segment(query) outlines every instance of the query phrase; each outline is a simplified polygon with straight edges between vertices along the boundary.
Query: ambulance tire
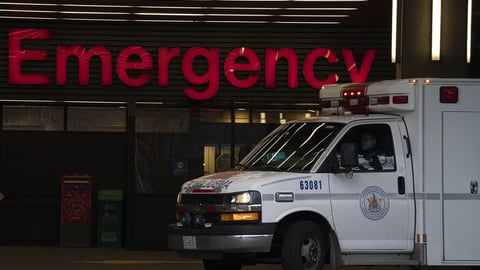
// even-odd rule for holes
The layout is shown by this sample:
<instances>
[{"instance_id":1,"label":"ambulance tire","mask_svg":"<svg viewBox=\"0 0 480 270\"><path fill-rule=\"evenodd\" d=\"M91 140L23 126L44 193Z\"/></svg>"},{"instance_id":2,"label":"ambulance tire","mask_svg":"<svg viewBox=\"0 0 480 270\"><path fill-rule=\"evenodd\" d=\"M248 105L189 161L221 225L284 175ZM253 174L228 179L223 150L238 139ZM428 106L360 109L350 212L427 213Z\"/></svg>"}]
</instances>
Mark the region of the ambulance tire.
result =
<instances>
[{"instance_id":1,"label":"ambulance tire","mask_svg":"<svg viewBox=\"0 0 480 270\"><path fill-rule=\"evenodd\" d=\"M326 246L323 232L317 224L311 221L299 221L290 226L285 234L282 246L282 262L284 270L321 270L324 265L326 253Z\"/></svg>"},{"instance_id":2,"label":"ambulance tire","mask_svg":"<svg viewBox=\"0 0 480 270\"><path fill-rule=\"evenodd\" d=\"M203 265L205 270L240 270L242 267L242 265L237 263L228 262L225 260L203 260Z\"/></svg>"}]
</instances>

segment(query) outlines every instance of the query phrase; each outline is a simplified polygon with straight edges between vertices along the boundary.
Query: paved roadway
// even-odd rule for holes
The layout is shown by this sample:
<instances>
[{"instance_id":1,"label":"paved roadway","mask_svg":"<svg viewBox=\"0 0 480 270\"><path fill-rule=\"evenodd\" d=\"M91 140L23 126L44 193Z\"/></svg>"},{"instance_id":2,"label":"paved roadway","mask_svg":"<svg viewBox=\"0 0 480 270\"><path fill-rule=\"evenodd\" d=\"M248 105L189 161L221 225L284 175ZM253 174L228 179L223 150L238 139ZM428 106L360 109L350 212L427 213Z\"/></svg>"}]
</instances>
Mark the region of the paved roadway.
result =
<instances>
[{"instance_id":1,"label":"paved roadway","mask_svg":"<svg viewBox=\"0 0 480 270\"><path fill-rule=\"evenodd\" d=\"M123 249L81 248L65 248L48 246L46 247L32 247L0 246L0 269L3 270L154 270L202 270L203 266L199 260L182 259L177 257L175 253L164 251L131 251ZM241 270L281 270L282 268L278 265L258 265L254 266L244 266ZM407 270L407 268L393 267L362 267L351 267L343 269L352 270ZM327 266L324 270L329 270Z\"/></svg>"}]
</instances>

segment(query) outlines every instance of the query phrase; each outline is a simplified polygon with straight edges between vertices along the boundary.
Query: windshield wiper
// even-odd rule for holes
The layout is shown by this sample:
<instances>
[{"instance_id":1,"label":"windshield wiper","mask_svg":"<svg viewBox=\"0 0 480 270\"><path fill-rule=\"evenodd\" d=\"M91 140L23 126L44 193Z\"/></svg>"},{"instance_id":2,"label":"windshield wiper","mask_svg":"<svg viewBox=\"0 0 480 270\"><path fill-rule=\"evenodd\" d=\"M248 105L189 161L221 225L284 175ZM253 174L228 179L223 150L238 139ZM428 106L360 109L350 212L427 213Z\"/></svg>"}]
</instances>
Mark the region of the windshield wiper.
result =
<instances>
[{"instance_id":1,"label":"windshield wiper","mask_svg":"<svg viewBox=\"0 0 480 270\"><path fill-rule=\"evenodd\" d=\"M239 164L236 164L234 168L237 170L248 170L249 167L251 167L245 164L237 163Z\"/></svg>"}]
</instances>

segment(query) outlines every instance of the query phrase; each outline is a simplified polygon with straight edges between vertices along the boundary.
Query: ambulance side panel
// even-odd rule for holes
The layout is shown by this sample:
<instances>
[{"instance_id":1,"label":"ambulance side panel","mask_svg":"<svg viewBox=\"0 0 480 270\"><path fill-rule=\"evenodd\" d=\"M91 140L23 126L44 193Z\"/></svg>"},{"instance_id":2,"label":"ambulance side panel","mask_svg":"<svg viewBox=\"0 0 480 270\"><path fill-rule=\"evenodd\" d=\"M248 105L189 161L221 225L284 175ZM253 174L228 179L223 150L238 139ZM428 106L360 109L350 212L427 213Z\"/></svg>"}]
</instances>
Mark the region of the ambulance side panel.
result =
<instances>
[{"instance_id":1,"label":"ambulance side panel","mask_svg":"<svg viewBox=\"0 0 480 270\"><path fill-rule=\"evenodd\" d=\"M480 217L480 197L478 194L478 183L480 180L480 173L479 168L480 160L478 156L480 152L479 134L480 130L480 112L444 112L443 115L443 164L443 219L444 229L443 233L444 241L443 245L445 261L461 261L477 260L478 265L480 262L480 234L478 230L478 226Z\"/></svg>"},{"instance_id":2,"label":"ambulance side panel","mask_svg":"<svg viewBox=\"0 0 480 270\"><path fill-rule=\"evenodd\" d=\"M480 145L479 141L480 127L480 81L472 80L462 82L458 80L436 80L434 84L425 85L423 91L424 95L423 102L423 142L420 146L424 155L423 171L424 207L424 226L426 235L427 257L427 265L480 265L480 235L478 231L478 224L480 220L480 196L475 189L475 183L480 182ZM442 86L458 86L459 98L457 103L440 103L440 90ZM423 170L417 166L416 171Z\"/></svg>"}]
</instances>

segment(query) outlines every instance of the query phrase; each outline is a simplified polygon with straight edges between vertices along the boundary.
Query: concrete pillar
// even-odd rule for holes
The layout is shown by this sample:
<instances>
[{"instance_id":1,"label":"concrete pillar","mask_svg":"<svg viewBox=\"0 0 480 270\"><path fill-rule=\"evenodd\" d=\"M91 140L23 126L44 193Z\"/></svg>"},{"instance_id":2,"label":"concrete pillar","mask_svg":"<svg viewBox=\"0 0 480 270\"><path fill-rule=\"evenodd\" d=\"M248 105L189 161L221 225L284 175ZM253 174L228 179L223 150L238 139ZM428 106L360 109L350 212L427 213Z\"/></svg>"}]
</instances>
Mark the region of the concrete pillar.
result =
<instances>
[{"instance_id":1,"label":"concrete pillar","mask_svg":"<svg viewBox=\"0 0 480 270\"><path fill-rule=\"evenodd\" d=\"M431 54L432 8L432 0L399 0L399 17L398 24L399 32L397 38L399 40L397 54L397 78L428 77L467 77L466 49L467 23L467 0L442 0L441 29L441 38L440 61L432 61Z\"/></svg>"}]
</instances>

